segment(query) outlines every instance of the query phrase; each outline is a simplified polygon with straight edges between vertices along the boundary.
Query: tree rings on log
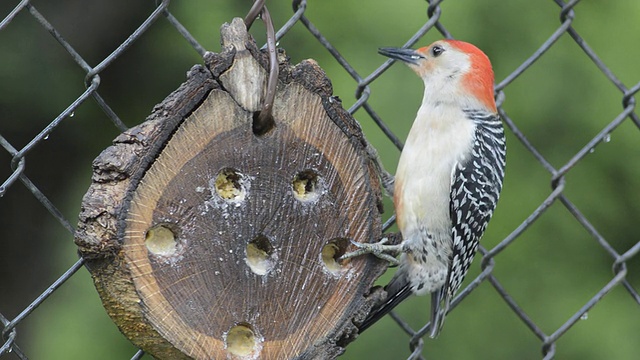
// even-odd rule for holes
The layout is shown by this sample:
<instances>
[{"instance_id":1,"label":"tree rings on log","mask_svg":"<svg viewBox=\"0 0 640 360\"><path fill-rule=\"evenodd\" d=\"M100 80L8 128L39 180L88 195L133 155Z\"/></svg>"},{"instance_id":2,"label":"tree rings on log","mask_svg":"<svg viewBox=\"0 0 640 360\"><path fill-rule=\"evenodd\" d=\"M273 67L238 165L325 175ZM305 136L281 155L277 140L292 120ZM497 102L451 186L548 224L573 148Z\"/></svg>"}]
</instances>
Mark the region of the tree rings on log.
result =
<instances>
[{"instance_id":1,"label":"tree rings on log","mask_svg":"<svg viewBox=\"0 0 640 360\"><path fill-rule=\"evenodd\" d=\"M222 27L223 47L219 54L207 53L205 66L193 66L185 83L156 107L146 122L123 133L94 162L93 182L83 200L76 240L106 309L123 333L135 344L158 359L324 359L337 357L357 335L357 325L384 293L372 285L387 265L371 255L342 262L337 260L344 252L353 250L352 242L375 242L381 237L379 173L365 150L366 142L359 126L332 95L331 83L311 59L290 67L283 52L279 52L280 72L271 126L256 133L254 124L262 107L267 77L267 56L258 49L239 18Z\"/></svg>"}]
</instances>

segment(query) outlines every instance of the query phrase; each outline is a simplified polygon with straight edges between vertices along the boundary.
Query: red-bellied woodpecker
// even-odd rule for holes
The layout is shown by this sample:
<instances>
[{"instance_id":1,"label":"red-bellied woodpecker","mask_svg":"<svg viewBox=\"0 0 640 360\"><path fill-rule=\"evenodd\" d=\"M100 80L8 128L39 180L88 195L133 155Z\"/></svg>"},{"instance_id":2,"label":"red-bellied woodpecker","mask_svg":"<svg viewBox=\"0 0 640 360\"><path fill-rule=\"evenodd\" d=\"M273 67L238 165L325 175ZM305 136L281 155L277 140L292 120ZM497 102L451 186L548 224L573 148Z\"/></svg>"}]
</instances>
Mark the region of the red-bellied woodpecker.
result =
<instances>
[{"instance_id":1,"label":"red-bellied woodpecker","mask_svg":"<svg viewBox=\"0 0 640 360\"><path fill-rule=\"evenodd\" d=\"M503 183L506 151L503 127L496 109L493 93L494 76L490 62L486 55L474 45L457 40L441 40L417 50L393 48L381 48L378 53L405 63L421 77L425 86L424 97L401 154L395 178L394 202L398 226L404 240L398 245L386 245L386 239L374 244L355 244L360 248L344 257L350 257L369 252L399 265L398 271L385 288L388 294L386 302L374 309L359 331L371 325L412 293L419 295L431 293L431 337L436 337L439 333L453 297L460 287L477 250L479 242L495 209ZM394 256L401 254L398 262Z\"/></svg>"}]
</instances>

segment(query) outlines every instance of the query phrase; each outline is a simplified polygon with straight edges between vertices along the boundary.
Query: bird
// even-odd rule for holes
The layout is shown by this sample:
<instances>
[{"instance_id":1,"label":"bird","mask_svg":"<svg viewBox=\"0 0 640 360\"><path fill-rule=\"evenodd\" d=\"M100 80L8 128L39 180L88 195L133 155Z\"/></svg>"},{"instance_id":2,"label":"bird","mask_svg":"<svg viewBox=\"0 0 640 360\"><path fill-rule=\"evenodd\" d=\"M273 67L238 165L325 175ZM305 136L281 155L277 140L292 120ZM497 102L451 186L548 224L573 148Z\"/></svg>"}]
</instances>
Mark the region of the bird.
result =
<instances>
[{"instance_id":1,"label":"bird","mask_svg":"<svg viewBox=\"0 0 640 360\"><path fill-rule=\"evenodd\" d=\"M425 88L422 101L400 156L393 186L393 197L397 224L403 240L393 246L386 237L376 243L354 243L358 249L342 257L347 258L370 253L397 265L398 269L385 289L388 295L382 304L374 308L358 329L362 332L412 294L419 295L431 294L430 338L436 338L441 330L452 300L462 283L497 204L504 179L506 160L506 144L504 131L494 98L494 74L489 58L477 47L464 41L443 39L416 50L404 48L379 48L380 54L404 63L423 80Z\"/></svg>"}]
</instances>

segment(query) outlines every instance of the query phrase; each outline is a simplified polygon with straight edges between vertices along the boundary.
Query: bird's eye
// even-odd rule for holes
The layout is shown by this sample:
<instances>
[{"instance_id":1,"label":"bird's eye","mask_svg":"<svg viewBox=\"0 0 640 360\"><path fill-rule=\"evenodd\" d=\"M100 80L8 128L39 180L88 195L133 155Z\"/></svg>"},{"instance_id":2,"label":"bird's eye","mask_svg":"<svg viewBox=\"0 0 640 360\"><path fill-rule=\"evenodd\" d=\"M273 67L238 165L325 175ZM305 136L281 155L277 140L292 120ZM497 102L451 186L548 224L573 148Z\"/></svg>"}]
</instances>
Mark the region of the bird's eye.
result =
<instances>
[{"instance_id":1,"label":"bird's eye","mask_svg":"<svg viewBox=\"0 0 640 360\"><path fill-rule=\"evenodd\" d=\"M431 52L434 57L437 57L442 54L445 50L442 46L438 45L436 45L432 47Z\"/></svg>"}]
</instances>

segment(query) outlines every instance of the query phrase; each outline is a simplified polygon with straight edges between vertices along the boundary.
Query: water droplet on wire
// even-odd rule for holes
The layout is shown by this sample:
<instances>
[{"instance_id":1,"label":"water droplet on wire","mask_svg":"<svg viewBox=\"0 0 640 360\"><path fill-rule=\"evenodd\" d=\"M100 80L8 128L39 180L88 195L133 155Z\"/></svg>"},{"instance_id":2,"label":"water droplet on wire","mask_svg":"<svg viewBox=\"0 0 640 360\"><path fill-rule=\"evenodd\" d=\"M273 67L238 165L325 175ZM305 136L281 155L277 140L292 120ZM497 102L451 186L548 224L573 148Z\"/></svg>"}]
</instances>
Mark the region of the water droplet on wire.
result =
<instances>
[{"instance_id":1,"label":"water droplet on wire","mask_svg":"<svg viewBox=\"0 0 640 360\"><path fill-rule=\"evenodd\" d=\"M581 315L580 319L583 320L587 320L588 318L588 314L586 311L585 313Z\"/></svg>"},{"instance_id":2,"label":"water droplet on wire","mask_svg":"<svg viewBox=\"0 0 640 360\"><path fill-rule=\"evenodd\" d=\"M71 118L75 116L75 112L70 112L72 113L68 116Z\"/></svg>"},{"instance_id":3,"label":"water droplet on wire","mask_svg":"<svg viewBox=\"0 0 640 360\"><path fill-rule=\"evenodd\" d=\"M604 138L603 137L603 141L606 143L609 143L611 140L611 136L610 134L606 134Z\"/></svg>"}]
</instances>

